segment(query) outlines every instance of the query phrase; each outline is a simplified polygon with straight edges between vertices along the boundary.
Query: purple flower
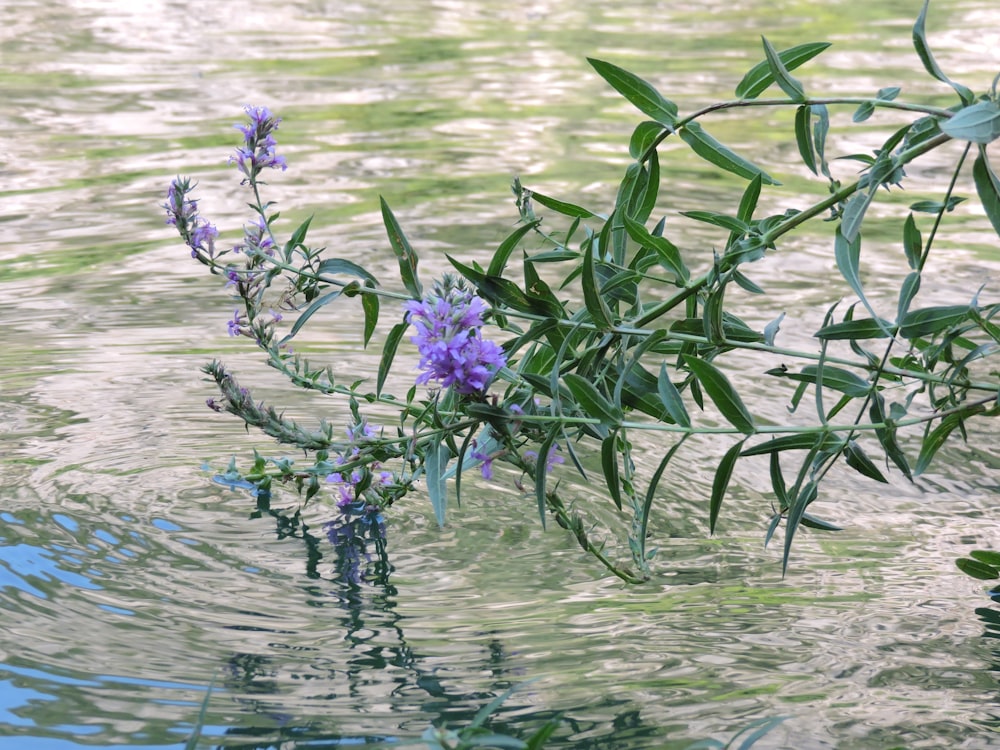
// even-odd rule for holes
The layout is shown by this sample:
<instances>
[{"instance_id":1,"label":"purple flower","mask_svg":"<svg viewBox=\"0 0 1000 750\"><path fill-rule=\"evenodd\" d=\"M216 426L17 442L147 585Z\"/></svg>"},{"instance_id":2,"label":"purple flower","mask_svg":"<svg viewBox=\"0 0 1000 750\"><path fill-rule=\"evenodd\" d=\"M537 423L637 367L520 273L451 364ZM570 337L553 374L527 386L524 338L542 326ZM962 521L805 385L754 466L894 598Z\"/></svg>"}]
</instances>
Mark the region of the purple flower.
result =
<instances>
[{"instance_id":1,"label":"purple flower","mask_svg":"<svg viewBox=\"0 0 1000 750\"><path fill-rule=\"evenodd\" d=\"M235 127L243 133L245 145L237 148L234 156L230 157L230 163L236 164L241 173L245 176L244 182L255 180L258 174L265 168L273 168L288 169L285 157L276 155L275 150L277 143L272 133L278 128L281 118L276 117L267 107L256 107L248 104L244 109L250 119L248 123L236 124Z\"/></svg>"},{"instance_id":2,"label":"purple flower","mask_svg":"<svg viewBox=\"0 0 1000 750\"><path fill-rule=\"evenodd\" d=\"M194 189L189 179L178 177L171 181L167 194L167 202L163 205L167 213L166 223L175 226L184 242L191 248L191 256L196 259L201 253L213 258L215 251L215 241L219 233L216 227L199 215L197 201L186 197Z\"/></svg>"},{"instance_id":3,"label":"purple flower","mask_svg":"<svg viewBox=\"0 0 1000 750\"><path fill-rule=\"evenodd\" d=\"M493 456L477 450L477 442L473 439L472 448L469 455L474 459L482 462L481 469L481 474L484 479L492 479L493 475Z\"/></svg>"},{"instance_id":4,"label":"purple flower","mask_svg":"<svg viewBox=\"0 0 1000 750\"><path fill-rule=\"evenodd\" d=\"M227 321L228 332L230 337L241 335L243 332L242 326L243 320L239 310L235 310L233 318Z\"/></svg>"},{"instance_id":5,"label":"purple flower","mask_svg":"<svg viewBox=\"0 0 1000 750\"><path fill-rule=\"evenodd\" d=\"M546 461L546 473L551 472L555 465L565 463L565 458L557 453L560 449L558 444L554 444L550 449ZM525 451L524 457L533 460L537 460L538 455L537 451Z\"/></svg>"},{"instance_id":6,"label":"purple flower","mask_svg":"<svg viewBox=\"0 0 1000 750\"><path fill-rule=\"evenodd\" d=\"M452 286L446 279L444 289L436 288L436 293L420 301L412 300L405 303L407 321L415 327L418 334L410 339L416 344L421 355L419 366L423 371L417 378L417 384L438 380L442 388L453 387L460 394L467 395L481 392L488 387L496 371L505 366L506 360L501 348L494 342L481 338L480 329L483 325L484 302L468 290Z\"/></svg>"}]
</instances>

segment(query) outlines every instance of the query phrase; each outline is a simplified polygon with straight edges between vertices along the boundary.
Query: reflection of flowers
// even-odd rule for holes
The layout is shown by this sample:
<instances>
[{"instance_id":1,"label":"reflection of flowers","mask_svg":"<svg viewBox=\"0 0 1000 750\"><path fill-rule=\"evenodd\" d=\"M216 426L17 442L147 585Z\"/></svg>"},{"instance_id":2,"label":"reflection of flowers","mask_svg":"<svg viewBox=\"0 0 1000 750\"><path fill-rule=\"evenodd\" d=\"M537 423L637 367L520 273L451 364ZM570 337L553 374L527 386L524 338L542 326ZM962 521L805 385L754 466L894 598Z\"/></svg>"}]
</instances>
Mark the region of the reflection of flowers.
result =
<instances>
[{"instance_id":1,"label":"reflection of flowers","mask_svg":"<svg viewBox=\"0 0 1000 750\"><path fill-rule=\"evenodd\" d=\"M376 579L382 575L388 564L385 548L386 527L385 520L380 508L362 501L348 505L340 505L340 516L324 525L324 530L337 553L336 569L340 577L347 583L358 584L368 580L374 566ZM370 553L369 544L374 548Z\"/></svg>"}]
</instances>

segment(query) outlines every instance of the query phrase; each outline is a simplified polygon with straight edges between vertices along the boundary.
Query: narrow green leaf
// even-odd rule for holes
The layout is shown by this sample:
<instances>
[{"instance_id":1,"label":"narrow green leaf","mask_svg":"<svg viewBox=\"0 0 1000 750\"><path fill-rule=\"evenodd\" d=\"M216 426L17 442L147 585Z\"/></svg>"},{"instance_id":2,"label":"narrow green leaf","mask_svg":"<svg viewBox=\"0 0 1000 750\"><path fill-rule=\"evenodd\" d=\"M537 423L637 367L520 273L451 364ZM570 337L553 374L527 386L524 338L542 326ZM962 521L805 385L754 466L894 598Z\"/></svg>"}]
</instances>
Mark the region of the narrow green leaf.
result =
<instances>
[{"instance_id":1,"label":"narrow green leaf","mask_svg":"<svg viewBox=\"0 0 1000 750\"><path fill-rule=\"evenodd\" d=\"M514 230L500 245L495 252L488 268L487 275L492 276L501 276L512 253L524 236L532 231L541 223L541 219L537 219L526 223Z\"/></svg>"},{"instance_id":2,"label":"narrow green leaf","mask_svg":"<svg viewBox=\"0 0 1000 750\"><path fill-rule=\"evenodd\" d=\"M968 305L956 305L952 306L939 306L919 309L911 311L905 314L899 323L899 334L908 339L933 335L946 330L968 319L971 315L974 309Z\"/></svg>"},{"instance_id":3,"label":"narrow green leaf","mask_svg":"<svg viewBox=\"0 0 1000 750\"><path fill-rule=\"evenodd\" d=\"M690 272L684 264L679 249L664 237L651 234L642 224L625 215L624 220L624 226L629 236L641 246L653 249L659 258L661 265L672 273L678 280L686 282L690 277Z\"/></svg>"},{"instance_id":4,"label":"narrow green leaf","mask_svg":"<svg viewBox=\"0 0 1000 750\"><path fill-rule=\"evenodd\" d=\"M966 107L940 124L941 131L955 139L969 141L983 145L988 144L1000 136L1000 105L992 101L983 101Z\"/></svg>"},{"instance_id":5,"label":"narrow green leaf","mask_svg":"<svg viewBox=\"0 0 1000 750\"><path fill-rule=\"evenodd\" d=\"M587 57L590 64L600 76L642 112L656 121L671 127L676 122L678 111L676 104L666 99L650 84L641 78L611 63Z\"/></svg>"},{"instance_id":6,"label":"narrow green leaf","mask_svg":"<svg viewBox=\"0 0 1000 750\"><path fill-rule=\"evenodd\" d=\"M816 155L811 130L811 108L807 105L801 105L796 109L795 122L795 133L798 149L805 165L815 174L819 174L816 164Z\"/></svg>"},{"instance_id":7,"label":"narrow green leaf","mask_svg":"<svg viewBox=\"0 0 1000 750\"><path fill-rule=\"evenodd\" d=\"M803 513L800 519L800 524L803 526L819 530L830 531L841 531L843 528L818 518L807 513Z\"/></svg>"},{"instance_id":8,"label":"narrow green leaf","mask_svg":"<svg viewBox=\"0 0 1000 750\"><path fill-rule=\"evenodd\" d=\"M778 503L778 507L783 509L788 507L787 487L783 475L780 464L780 451L774 451L769 454L769 472L772 488Z\"/></svg>"},{"instance_id":9,"label":"narrow green leaf","mask_svg":"<svg viewBox=\"0 0 1000 750\"><path fill-rule=\"evenodd\" d=\"M622 503L617 446L618 438L618 431L613 431L602 442L601 454L602 460L602 467L605 479L610 495L618 510L622 510Z\"/></svg>"},{"instance_id":10,"label":"narrow green leaf","mask_svg":"<svg viewBox=\"0 0 1000 750\"><path fill-rule=\"evenodd\" d=\"M801 490L790 506L787 514L782 565L782 574L786 574L793 539L806 509L816 498L818 491L818 485L813 481L809 481Z\"/></svg>"},{"instance_id":11,"label":"narrow green leaf","mask_svg":"<svg viewBox=\"0 0 1000 750\"><path fill-rule=\"evenodd\" d=\"M886 331L891 329L891 324L883 319L876 320L870 319L861 319L842 322L823 327L814 334L815 337L828 340L886 338L890 335Z\"/></svg>"},{"instance_id":12,"label":"narrow green leaf","mask_svg":"<svg viewBox=\"0 0 1000 750\"><path fill-rule=\"evenodd\" d=\"M379 296L370 293L361 295L361 301L364 314L363 346L367 347L375 330L378 320L380 308Z\"/></svg>"},{"instance_id":13,"label":"narrow green leaf","mask_svg":"<svg viewBox=\"0 0 1000 750\"><path fill-rule=\"evenodd\" d=\"M719 369L709 362L690 355L682 355L684 362L723 415L732 425L745 434L750 435L755 432L755 426L753 418L726 376Z\"/></svg>"},{"instance_id":14,"label":"narrow green leaf","mask_svg":"<svg viewBox=\"0 0 1000 750\"><path fill-rule=\"evenodd\" d=\"M649 517L657 488L671 460L690 435L688 432L680 438L662 458L649 483L640 518L640 529L637 535L640 540L645 540L647 531Z\"/></svg>"},{"instance_id":15,"label":"narrow green leaf","mask_svg":"<svg viewBox=\"0 0 1000 750\"><path fill-rule=\"evenodd\" d=\"M813 129L815 151L821 172L832 181L832 177L829 170L829 166L825 157L825 146L830 124L828 111L825 105L813 105L811 108L812 113L816 115L817 119Z\"/></svg>"},{"instance_id":16,"label":"narrow green leaf","mask_svg":"<svg viewBox=\"0 0 1000 750\"><path fill-rule=\"evenodd\" d=\"M661 123L647 120L640 123L634 130L630 140L629 149L630 155L637 160L641 160L646 153L666 129Z\"/></svg>"},{"instance_id":17,"label":"narrow green leaf","mask_svg":"<svg viewBox=\"0 0 1000 750\"><path fill-rule=\"evenodd\" d=\"M826 366L822 368L822 385L855 398L865 398L871 390L871 383L852 372L841 368ZM820 367L816 365L806 365L798 372L794 372L781 368L777 368L767 371L767 374L785 378L796 381L814 384L818 381Z\"/></svg>"},{"instance_id":18,"label":"narrow green leaf","mask_svg":"<svg viewBox=\"0 0 1000 750\"><path fill-rule=\"evenodd\" d=\"M916 224L912 213L910 213L904 223L903 234L904 251L910 268L914 271L919 271L920 267L923 250L923 245L920 231Z\"/></svg>"},{"instance_id":19,"label":"narrow green leaf","mask_svg":"<svg viewBox=\"0 0 1000 750\"><path fill-rule=\"evenodd\" d=\"M338 258L330 258L322 261L316 270L316 275L349 275L361 278L369 282L374 285L378 285L375 277L360 265L349 260Z\"/></svg>"},{"instance_id":20,"label":"narrow green leaf","mask_svg":"<svg viewBox=\"0 0 1000 750\"><path fill-rule=\"evenodd\" d=\"M563 377L564 382L583 411L589 416L599 420L603 425L614 426L621 423L624 417L622 410L609 401L590 381L576 373L566 373Z\"/></svg>"},{"instance_id":21,"label":"narrow green leaf","mask_svg":"<svg viewBox=\"0 0 1000 750\"><path fill-rule=\"evenodd\" d=\"M750 456L770 454L790 450L810 450L814 449L821 450L828 449L837 443L840 439L831 433L811 433L807 433L787 435L772 439L751 447L743 451L742 456L746 457Z\"/></svg>"},{"instance_id":22,"label":"narrow green leaf","mask_svg":"<svg viewBox=\"0 0 1000 750\"><path fill-rule=\"evenodd\" d=\"M913 481L913 474L910 468L909 463L899 445L896 435L896 428L889 417L885 412L883 398L878 394L872 401L869 411L869 415L872 423L885 423L889 426L875 430L877 438L885 451L887 456L900 470L908 480Z\"/></svg>"},{"instance_id":23,"label":"narrow green leaf","mask_svg":"<svg viewBox=\"0 0 1000 750\"><path fill-rule=\"evenodd\" d=\"M930 200L923 200L912 203L909 207L911 211L933 214L939 214L943 212L951 212L959 204L967 200L965 197L952 195L948 197L946 202Z\"/></svg>"},{"instance_id":24,"label":"narrow green leaf","mask_svg":"<svg viewBox=\"0 0 1000 750\"><path fill-rule=\"evenodd\" d=\"M381 210L384 223L391 246L397 258L401 276L404 286L411 295L417 299L422 298L422 288L417 274L418 256L410 245L389 206L384 198L380 197Z\"/></svg>"},{"instance_id":25,"label":"narrow green leaf","mask_svg":"<svg viewBox=\"0 0 1000 750\"><path fill-rule=\"evenodd\" d=\"M860 249L859 233L865 215L874 197L875 190L866 190L854 194L847 202L843 211L841 225L838 231L850 246L857 244Z\"/></svg>"},{"instance_id":26,"label":"narrow green leaf","mask_svg":"<svg viewBox=\"0 0 1000 750\"><path fill-rule=\"evenodd\" d=\"M577 205L552 198L546 195L534 191L530 191L530 197L538 203L549 209L572 218L590 218L596 216L591 211Z\"/></svg>"},{"instance_id":27,"label":"narrow green leaf","mask_svg":"<svg viewBox=\"0 0 1000 750\"><path fill-rule=\"evenodd\" d=\"M762 41L765 53L765 57L772 77L782 90L794 101L800 102L805 100L805 94L801 83L791 75L779 55L766 38L762 36Z\"/></svg>"},{"instance_id":28,"label":"narrow green leaf","mask_svg":"<svg viewBox=\"0 0 1000 750\"><path fill-rule=\"evenodd\" d=\"M708 134L698 122L689 122L680 132L680 136L692 149L697 155L724 170L738 175L749 180L759 175L765 184L779 185L780 183L773 179L757 166L740 156Z\"/></svg>"},{"instance_id":29,"label":"narrow green leaf","mask_svg":"<svg viewBox=\"0 0 1000 750\"><path fill-rule=\"evenodd\" d=\"M865 476L879 482L888 483L888 481L882 473L867 455L859 444L855 440L850 440L844 452L846 462L849 466Z\"/></svg>"},{"instance_id":30,"label":"narrow green leaf","mask_svg":"<svg viewBox=\"0 0 1000 750\"><path fill-rule=\"evenodd\" d=\"M730 447L724 455L717 468L713 482L710 504L709 520L710 524L710 534L714 534L718 517L724 497L729 485L734 467L744 443L745 439Z\"/></svg>"},{"instance_id":31,"label":"narrow green leaf","mask_svg":"<svg viewBox=\"0 0 1000 750\"><path fill-rule=\"evenodd\" d=\"M974 578L981 580L991 580L1000 578L1000 571L988 564L969 558L960 558L956 560L956 564L962 572Z\"/></svg>"},{"instance_id":32,"label":"narrow green leaf","mask_svg":"<svg viewBox=\"0 0 1000 750\"><path fill-rule=\"evenodd\" d=\"M961 424L961 418L955 413L942 419L936 427L925 435L917 461L913 469L913 476L919 476L928 467L936 454L946 441L955 428Z\"/></svg>"},{"instance_id":33,"label":"narrow green leaf","mask_svg":"<svg viewBox=\"0 0 1000 750\"><path fill-rule=\"evenodd\" d=\"M398 346L409 325L406 321L394 325L387 336L383 347L383 351L378 370L376 385L376 394L380 395L386 379L390 370Z\"/></svg>"},{"instance_id":34,"label":"narrow green leaf","mask_svg":"<svg viewBox=\"0 0 1000 750\"><path fill-rule=\"evenodd\" d=\"M763 181L762 177L759 173L750 181L742 194L737 214L737 219L745 224L749 224L752 219L758 203L762 188Z\"/></svg>"},{"instance_id":35,"label":"narrow green leaf","mask_svg":"<svg viewBox=\"0 0 1000 750\"><path fill-rule=\"evenodd\" d=\"M548 473L548 457L562 428L561 424L556 424L552 427L539 448L535 464L535 489L537 505L543 529L544 531L546 524L547 491L546 489Z\"/></svg>"},{"instance_id":36,"label":"narrow green leaf","mask_svg":"<svg viewBox=\"0 0 1000 750\"><path fill-rule=\"evenodd\" d=\"M298 226L289 239L284 248L284 252L286 260L290 261L294 249L304 246L307 231L314 216L310 216ZM268 223L273 220L273 217Z\"/></svg>"},{"instance_id":37,"label":"narrow green leaf","mask_svg":"<svg viewBox=\"0 0 1000 750\"><path fill-rule=\"evenodd\" d=\"M971 104L974 99L974 95L971 90L964 86L951 81L941 70L934 59L926 40L925 26L926 22L926 16L929 6L930 0L926 0L913 28L913 41L916 51L928 73L938 80L951 86L966 105Z\"/></svg>"},{"instance_id":38,"label":"narrow green leaf","mask_svg":"<svg viewBox=\"0 0 1000 750\"><path fill-rule=\"evenodd\" d=\"M337 289L323 295L312 302L307 309L300 314L287 335L279 342L283 344L291 340L311 317L315 313L320 309L334 300L342 294L343 289Z\"/></svg>"},{"instance_id":39,"label":"narrow green leaf","mask_svg":"<svg viewBox=\"0 0 1000 750\"><path fill-rule=\"evenodd\" d=\"M915 270L908 274L900 288L900 295L897 310L897 322L901 322L908 312L909 306L919 290L921 277L920 273Z\"/></svg>"},{"instance_id":40,"label":"narrow green leaf","mask_svg":"<svg viewBox=\"0 0 1000 750\"><path fill-rule=\"evenodd\" d=\"M611 312L605 300L600 294L600 282L596 274L595 263L595 249L591 247L584 250L581 280L585 306L592 319L593 323L600 328L607 329L613 327L613 320Z\"/></svg>"},{"instance_id":41,"label":"narrow green leaf","mask_svg":"<svg viewBox=\"0 0 1000 750\"><path fill-rule=\"evenodd\" d=\"M681 212L681 215L702 222L707 223L727 229L740 235L746 234L749 230L748 224L742 220L719 213L708 211L696 210L692 211ZM760 174L754 178L755 182L760 180Z\"/></svg>"},{"instance_id":42,"label":"narrow green leaf","mask_svg":"<svg viewBox=\"0 0 1000 750\"><path fill-rule=\"evenodd\" d=\"M896 85L892 87L885 87L879 90L876 95L876 98L882 101L892 101L897 98L902 89Z\"/></svg>"},{"instance_id":43,"label":"narrow green leaf","mask_svg":"<svg viewBox=\"0 0 1000 750\"><path fill-rule=\"evenodd\" d=\"M774 79L767 58L750 69L737 86L735 92L738 99L755 99L773 83ZM793 70L815 57L829 47L830 43L822 42L799 45L779 52L778 56L786 71Z\"/></svg>"},{"instance_id":44,"label":"narrow green leaf","mask_svg":"<svg viewBox=\"0 0 1000 750\"><path fill-rule=\"evenodd\" d=\"M424 469L428 494L439 526L444 526L446 519L447 501L446 482L444 475L450 456L450 452L443 440L432 439L427 447L424 459Z\"/></svg>"},{"instance_id":45,"label":"narrow green leaf","mask_svg":"<svg viewBox=\"0 0 1000 750\"><path fill-rule=\"evenodd\" d=\"M990 165L985 147L980 146L979 153L973 167L973 175L978 195L985 211L995 231L1000 235L1000 180Z\"/></svg>"},{"instance_id":46,"label":"narrow green leaf","mask_svg":"<svg viewBox=\"0 0 1000 750\"><path fill-rule=\"evenodd\" d=\"M679 391L671 381L665 363L663 363L657 380L658 392L661 401L668 414L675 423L686 428L691 428L691 421Z\"/></svg>"}]
</instances>

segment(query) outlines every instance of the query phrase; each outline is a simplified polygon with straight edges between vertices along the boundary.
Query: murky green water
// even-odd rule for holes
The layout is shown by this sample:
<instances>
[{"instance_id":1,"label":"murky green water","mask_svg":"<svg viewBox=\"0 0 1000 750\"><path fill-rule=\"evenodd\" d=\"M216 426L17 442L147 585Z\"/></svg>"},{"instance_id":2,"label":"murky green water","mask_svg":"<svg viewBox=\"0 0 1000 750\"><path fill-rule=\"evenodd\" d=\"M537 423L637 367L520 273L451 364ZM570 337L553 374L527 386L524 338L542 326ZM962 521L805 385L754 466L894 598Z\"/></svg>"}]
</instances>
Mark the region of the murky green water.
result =
<instances>
[{"instance_id":1,"label":"murky green water","mask_svg":"<svg viewBox=\"0 0 1000 750\"><path fill-rule=\"evenodd\" d=\"M779 46L824 38L837 44L801 77L856 96L890 84L947 102L947 90L916 75L909 30L918 2L697 3L564 1L294 2L250 8L250 3L7 0L0 5L0 144L2 347L0 351L0 744L3 748L166 747L185 741L212 680L205 744L232 747L412 746L431 719L460 723L512 683L533 681L509 701L496 726L519 734L563 711L556 748L678 748L699 737L725 737L756 718L789 716L758 748L1000 748L999 647L983 634L981 586L959 574L952 561L972 547L1000 547L995 515L1000 460L992 434L946 450L937 468L914 486L895 483L885 492L847 478L832 480L823 512L846 531L799 538L790 575L781 579L779 552L760 548L768 508L765 474L740 473L718 536L708 539L706 518L712 466L692 461L677 478L654 527L661 554L652 584L632 590L603 575L557 528L542 532L533 507L504 478L471 492L443 531L419 496L392 515L389 534L390 571L373 569L360 586L338 578L336 553L322 535L323 509L307 512L307 529L288 533L246 495L212 484L202 466L274 447L203 406L212 391L198 367L218 353L265 397L282 399L280 384L245 347L225 336L230 304L164 225L159 204L172 175L195 175L204 212L235 241L246 210L233 173L225 164L243 103L268 104L285 118L279 135L291 168L271 181L289 224L315 212L313 240L391 277L391 260L378 217L378 194L392 204L431 272L445 267L444 251L482 260L516 220L507 185L514 174L541 191L598 207L614 193L637 114L589 72L584 56L607 58L650 78L688 109L726 96L757 57L761 32ZM1000 65L1000 14L991 0L935 2L929 35L943 67L984 91ZM834 293L814 279L837 276L827 247L799 238L757 270L804 331L812 332ZM936 293L970 295L986 279L995 298L1000 257L985 219L972 208L958 211ZM712 132L734 144L764 143L761 160L784 172L789 193L808 189L789 138L791 120L773 112L773 129L755 130L737 116L720 119ZM666 213L735 199L738 182L695 182L695 166L676 147L664 150ZM374 372L378 354L357 348L358 317L346 309L323 319L308 346L344 373ZM886 123L877 119L837 148L875 147ZM338 406L297 396L289 413L339 415ZM683 228L689 243L719 241L695 226ZM573 488L580 502L604 502L584 485ZM784 408L759 391L758 413Z\"/></svg>"}]
</instances>

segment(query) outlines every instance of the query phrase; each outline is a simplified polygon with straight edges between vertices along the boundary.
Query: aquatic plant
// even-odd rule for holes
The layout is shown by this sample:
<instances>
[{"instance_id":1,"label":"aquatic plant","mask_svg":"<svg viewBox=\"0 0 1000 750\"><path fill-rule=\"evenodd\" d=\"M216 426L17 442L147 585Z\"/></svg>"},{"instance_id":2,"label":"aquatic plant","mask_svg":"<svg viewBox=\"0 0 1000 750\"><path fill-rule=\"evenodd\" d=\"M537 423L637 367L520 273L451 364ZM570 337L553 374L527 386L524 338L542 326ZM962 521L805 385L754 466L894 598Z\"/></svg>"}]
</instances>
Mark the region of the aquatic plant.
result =
<instances>
[{"instance_id":1,"label":"aquatic plant","mask_svg":"<svg viewBox=\"0 0 1000 750\"><path fill-rule=\"evenodd\" d=\"M811 42L779 51L763 38L763 58L736 86L736 97L684 114L650 83L608 61L589 60L595 71L648 118L636 127L629 143L630 162L612 205L602 211L546 195L513 180L519 223L483 265L448 255L454 274L425 287L416 251L384 198L380 206L400 283L386 286L360 263L306 245L310 219L279 241L274 203L262 200L263 170L289 168L277 151L278 118L265 107L247 107L248 122L238 125L245 139L231 159L252 199L242 243L220 250L217 229L201 215L191 180L177 177L167 191L166 213L195 258L225 281L239 307L226 325L230 334L250 338L293 386L342 398L354 421L346 437L328 421L307 429L252 396L220 361L205 366L222 393L208 404L307 454L307 462L261 457L239 479L265 491L276 481L297 487L307 503L322 495L347 516L366 518L378 537L390 505L416 491L427 493L439 522L445 523L449 495L460 497L463 472L475 467L499 482L494 465L506 463L543 524L551 517L618 578L636 584L651 576L650 518L665 502L663 488L682 448L717 467L705 514L714 534L736 466L752 456L766 458L772 495L766 542L784 522L783 570L800 529L837 530L816 511L829 472L847 470L884 484L892 467L911 482L927 469L942 447L974 421L1000 413L995 357L1000 348L999 304L982 302L977 288L944 305L924 302L939 295L927 262L970 182L993 229L1000 233L1000 182L986 147L1000 135L998 79L981 95L945 75L930 52L925 33L926 2L912 30L916 53L929 75L950 87L957 99L950 107L903 101L896 86L859 98L812 95L793 73L830 46ZM833 300L809 349L789 349L777 343L784 314L753 273L754 263L783 249L784 238L806 227L826 227L831 258L854 298L844 309ZM805 169L825 184L826 196L810 205L759 215L758 206L802 199L781 192L778 179L709 134L704 121L727 111L753 112L756 108L793 110L792 137ZM706 166L747 181L738 205L682 212L685 218L716 228L724 239L716 250L685 247L665 218L654 219L666 179L660 168L660 146L668 140L685 144ZM364 318L359 345L380 344L383 353L373 377L347 381L290 349L296 337L324 307L359 302ZM847 107L857 124L888 108L913 117L872 152L839 155L860 164L860 176L845 185L832 171L831 110ZM567 484L549 480L554 470L587 476L591 455L615 510L623 514L627 548L596 539L588 509ZM879 201L878 232L894 221L901 273L881 273L880 285L895 284L892 302L866 294L863 238ZM772 357L775 365L756 376L797 415L780 425L754 414L741 393L740 352ZM420 373L404 394L387 387L407 336L420 352ZM906 174L912 164L954 142L964 143L943 183L939 168ZM903 185L941 192L938 199L913 201L907 211L890 191ZM395 412L393 428L369 432L362 407ZM634 435L652 432L664 442L657 456L638 458ZM687 442L698 435L729 441L719 456ZM750 324L746 309L770 311L768 325ZM388 314L393 322L387 333L375 335ZM804 425L805 404L816 412ZM782 96L762 98L774 86Z\"/></svg>"}]
</instances>

